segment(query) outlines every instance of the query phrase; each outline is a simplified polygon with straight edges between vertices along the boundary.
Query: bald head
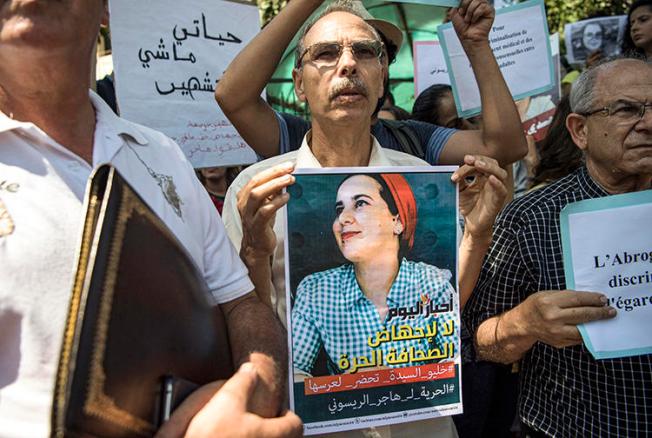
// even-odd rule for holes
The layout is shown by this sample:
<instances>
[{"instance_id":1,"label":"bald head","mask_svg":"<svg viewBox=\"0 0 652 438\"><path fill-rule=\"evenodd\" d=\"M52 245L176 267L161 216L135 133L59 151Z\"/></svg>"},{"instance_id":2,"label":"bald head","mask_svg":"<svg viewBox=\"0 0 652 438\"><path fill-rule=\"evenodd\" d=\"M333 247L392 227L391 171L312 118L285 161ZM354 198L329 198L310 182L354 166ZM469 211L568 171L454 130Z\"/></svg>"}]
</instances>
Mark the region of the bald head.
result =
<instances>
[{"instance_id":1,"label":"bald head","mask_svg":"<svg viewBox=\"0 0 652 438\"><path fill-rule=\"evenodd\" d=\"M601 87L601 82L606 78L613 80L619 77L619 73L633 69L644 73L652 71L652 63L641 59L631 58L619 58L610 61L606 61L584 71L573 84L570 96L570 103L572 112L579 113L585 113L591 111L595 104L597 88Z\"/></svg>"}]
</instances>

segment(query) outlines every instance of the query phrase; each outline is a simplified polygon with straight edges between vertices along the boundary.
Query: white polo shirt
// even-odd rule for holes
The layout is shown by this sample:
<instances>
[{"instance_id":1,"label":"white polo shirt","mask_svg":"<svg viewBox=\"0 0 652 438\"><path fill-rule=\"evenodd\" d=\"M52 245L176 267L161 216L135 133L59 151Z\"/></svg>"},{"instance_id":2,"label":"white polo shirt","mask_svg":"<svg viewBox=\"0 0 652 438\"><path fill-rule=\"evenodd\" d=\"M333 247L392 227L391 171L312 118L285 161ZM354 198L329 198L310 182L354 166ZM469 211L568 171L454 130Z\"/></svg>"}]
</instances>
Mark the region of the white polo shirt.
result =
<instances>
[{"instance_id":1,"label":"white polo shirt","mask_svg":"<svg viewBox=\"0 0 652 438\"><path fill-rule=\"evenodd\" d=\"M83 216L82 205L87 180L93 168L103 163L112 163L177 237L203 272L215 303L224 303L254 290L247 271L225 234L223 225L211 201L179 147L172 140L160 133L117 117L97 95L90 93L96 113L93 158L93 166L54 141L32 123L16 122L0 112L0 437L35 437L48 436L55 374L71 292ZM175 269L171 265L160 269Z\"/></svg>"},{"instance_id":2,"label":"white polo shirt","mask_svg":"<svg viewBox=\"0 0 652 438\"><path fill-rule=\"evenodd\" d=\"M301 146L298 150L267 159L249 167L240 173L227 192L222 215L228 235L236 248L240 249L243 235L241 219L237 208L236 195L257 173L282 163L294 161L296 168L321 168L322 166L312 152L307 141L310 131L304 138ZM420 438L424 437L453 438L457 437L456 429L450 417L438 418L375 428L323 435L319 437L356 438ZM273 227L276 237L276 247L272 258L271 301L279 318L287 328L285 276L285 221L286 207L277 212ZM373 142L368 167L389 166L429 166L427 162L408 154L381 147L377 140L372 136Z\"/></svg>"}]
</instances>

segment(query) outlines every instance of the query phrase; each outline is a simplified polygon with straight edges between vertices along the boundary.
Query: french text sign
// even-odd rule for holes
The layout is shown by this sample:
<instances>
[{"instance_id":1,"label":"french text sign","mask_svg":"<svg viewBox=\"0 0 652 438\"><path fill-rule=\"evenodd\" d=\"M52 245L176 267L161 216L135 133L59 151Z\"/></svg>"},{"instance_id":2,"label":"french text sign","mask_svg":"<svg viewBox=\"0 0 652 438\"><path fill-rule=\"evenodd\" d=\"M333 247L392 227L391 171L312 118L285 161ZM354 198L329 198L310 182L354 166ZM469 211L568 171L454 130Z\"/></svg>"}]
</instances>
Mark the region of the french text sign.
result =
<instances>
[{"instance_id":1,"label":"french text sign","mask_svg":"<svg viewBox=\"0 0 652 438\"><path fill-rule=\"evenodd\" d=\"M553 87L553 69L545 8L542 0L533 0L498 10L489 38L491 47L510 91L515 100L538 94ZM442 45L450 74L456 104L460 117L468 117L481 112L481 100L476 80L469 61L450 22L438 27L439 39Z\"/></svg>"},{"instance_id":2,"label":"french text sign","mask_svg":"<svg viewBox=\"0 0 652 438\"><path fill-rule=\"evenodd\" d=\"M595 358L600 359L621 357L652 353L652 254L652 234L650 230L650 218L652 214L652 190L582 201L568 205L561 213L561 226L566 280L568 288L574 290L601 292L607 296L610 305L618 311L616 318L583 324L579 328L585 344Z\"/></svg>"},{"instance_id":3,"label":"french text sign","mask_svg":"<svg viewBox=\"0 0 652 438\"><path fill-rule=\"evenodd\" d=\"M245 143L219 108L214 99L214 90L228 64L259 31L259 17L257 7L219 0L188 0L181 3L174 0L111 0L110 5L116 92L121 116L162 132L175 139L195 168L255 163L256 155Z\"/></svg>"}]
</instances>

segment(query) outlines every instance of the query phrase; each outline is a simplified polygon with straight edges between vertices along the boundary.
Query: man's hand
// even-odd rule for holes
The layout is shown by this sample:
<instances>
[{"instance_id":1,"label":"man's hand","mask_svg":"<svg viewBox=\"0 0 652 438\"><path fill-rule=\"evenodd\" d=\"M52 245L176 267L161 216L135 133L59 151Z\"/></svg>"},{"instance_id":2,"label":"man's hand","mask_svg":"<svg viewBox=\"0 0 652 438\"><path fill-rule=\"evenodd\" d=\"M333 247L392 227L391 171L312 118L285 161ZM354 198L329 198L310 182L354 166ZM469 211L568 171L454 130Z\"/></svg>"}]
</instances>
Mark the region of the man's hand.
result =
<instances>
[{"instance_id":1,"label":"man's hand","mask_svg":"<svg viewBox=\"0 0 652 438\"><path fill-rule=\"evenodd\" d=\"M255 367L251 363L246 363L227 381L214 382L201 388L194 393L175 410L172 416L157 433L156 438L175 438L183 436L187 438L212 438L216 437L233 438L258 438L299 437L302 433L302 422L293 412L287 411L282 417L267 419L260 417L247 411L247 406L257 384L258 379ZM194 415L193 419L188 421L189 417Z\"/></svg>"},{"instance_id":2,"label":"man's hand","mask_svg":"<svg viewBox=\"0 0 652 438\"><path fill-rule=\"evenodd\" d=\"M488 44L488 38L495 16L495 9L489 4L487 0L462 0L457 8L452 8L449 12L449 18L463 46L470 44L481 43Z\"/></svg>"},{"instance_id":3,"label":"man's hand","mask_svg":"<svg viewBox=\"0 0 652 438\"><path fill-rule=\"evenodd\" d=\"M586 63L586 67L589 68L593 67L601 61L602 61L604 57L602 51L599 49L590 54L587 58Z\"/></svg>"},{"instance_id":4,"label":"man's hand","mask_svg":"<svg viewBox=\"0 0 652 438\"><path fill-rule=\"evenodd\" d=\"M491 240L492 229L496 217L503 207L507 194L505 183L508 176L507 172L500 167L497 161L491 158L479 155L467 155L464 159L465 164L452 175L452 182L459 182L460 188L460 211L465 219L465 233L469 233L473 237Z\"/></svg>"},{"instance_id":5,"label":"man's hand","mask_svg":"<svg viewBox=\"0 0 652 438\"><path fill-rule=\"evenodd\" d=\"M603 294L592 292L564 291L540 291L528 297L520 306L520 312L523 317L522 323L526 325L526 329L530 336L537 341L559 348L581 344L583 340L576 325L588 322L613 318L616 314L616 309L607 306L607 299ZM497 333L500 339L500 326Z\"/></svg>"},{"instance_id":6,"label":"man's hand","mask_svg":"<svg viewBox=\"0 0 652 438\"><path fill-rule=\"evenodd\" d=\"M254 176L242 189L237 195L237 206L242 220L243 236L240 254L245 261L272 257L276 244L276 238L273 228L276 212L288 202L290 196L286 193L282 193L283 189L294 183L295 178L290 174L294 168L293 163L283 163L261 172Z\"/></svg>"},{"instance_id":7,"label":"man's hand","mask_svg":"<svg viewBox=\"0 0 652 438\"><path fill-rule=\"evenodd\" d=\"M576 325L588 322L613 318L616 314L616 310L607 306L607 299L603 294L592 292L582 292L567 290L560 291L541 291L533 294L516 307L498 316L493 317L480 324L475 336L478 355L481 359L508 364L516 362L533 347L536 342L541 342L557 348L562 348L581 344L583 340Z\"/></svg>"}]
</instances>

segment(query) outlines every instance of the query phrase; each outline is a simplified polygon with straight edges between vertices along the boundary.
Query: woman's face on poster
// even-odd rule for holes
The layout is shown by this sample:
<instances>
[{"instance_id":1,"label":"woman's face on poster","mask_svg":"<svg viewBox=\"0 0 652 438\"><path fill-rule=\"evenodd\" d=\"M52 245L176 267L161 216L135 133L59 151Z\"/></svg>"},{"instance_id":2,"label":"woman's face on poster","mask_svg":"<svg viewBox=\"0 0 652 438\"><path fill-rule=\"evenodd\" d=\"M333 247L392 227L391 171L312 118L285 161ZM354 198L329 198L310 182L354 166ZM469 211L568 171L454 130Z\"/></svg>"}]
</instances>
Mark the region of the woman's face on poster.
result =
<instances>
[{"instance_id":1,"label":"woman's face on poster","mask_svg":"<svg viewBox=\"0 0 652 438\"><path fill-rule=\"evenodd\" d=\"M398 253L398 236L402 231L402 226L397 214L392 216L387 204L380 194L381 186L377 181L367 175L358 175L346 179L338 189L335 207L336 216L332 227L335 239L344 257L352 263L367 261L384 251L392 250Z\"/></svg>"},{"instance_id":2,"label":"woman's face on poster","mask_svg":"<svg viewBox=\"0 0 652 438\"><path fill-rule=\"evenodd\" d=\"M583 31L583 44L586 49L590 52L594 52L602 47L603 34L602 29L600 25L593 23L591 23L586 25Z\"/></svg>"}]
</instances>

